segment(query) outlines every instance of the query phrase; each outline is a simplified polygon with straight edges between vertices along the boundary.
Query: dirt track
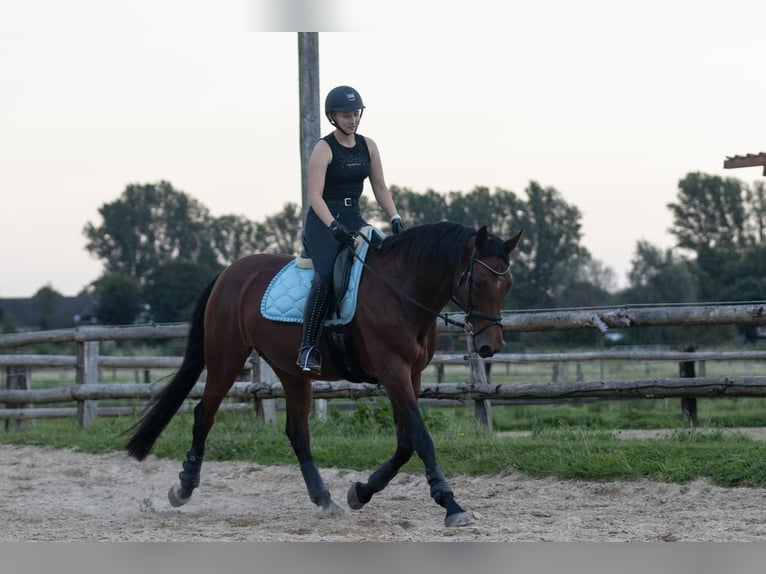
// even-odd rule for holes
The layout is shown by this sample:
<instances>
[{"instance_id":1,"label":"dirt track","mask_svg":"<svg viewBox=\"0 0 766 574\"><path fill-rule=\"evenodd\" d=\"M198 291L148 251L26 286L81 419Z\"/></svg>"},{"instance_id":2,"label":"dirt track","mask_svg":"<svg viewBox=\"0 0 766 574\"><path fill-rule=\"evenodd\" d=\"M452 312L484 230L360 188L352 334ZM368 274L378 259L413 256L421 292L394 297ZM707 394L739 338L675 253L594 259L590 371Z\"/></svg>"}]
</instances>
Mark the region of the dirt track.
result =
<instances>
[{"instance_id":1,"label":"dirt track","mask_svg":"<svg viewBox=\"0 0 766 574\"><path fill-rule=\"evenodd\" d=\"M201 485L188 505L176 510L167 503L166 493L180 470L180 461L161 460L151 456L141 464L122 454L92 455L63 450L0 445L2 488L0 495L0 541L321 541L751 541L766 540L766 512L763 489L714 487L701 480L684 486L647 481L598 483L562 481L550 478L535 481L515 473L486 477L448 477L460 503L475 515L475 524L458 529L443 528L443 511L430 500L425 479L419 475L400 475L362 511L347 510L341 518L326 518L309 501L297 467L266 467L244 462L205 462ZM345 493L352 482L366 479L366 475L347 470L323 469L324 478L337 503L345 507Z\"/></svg>"}]
</instances>

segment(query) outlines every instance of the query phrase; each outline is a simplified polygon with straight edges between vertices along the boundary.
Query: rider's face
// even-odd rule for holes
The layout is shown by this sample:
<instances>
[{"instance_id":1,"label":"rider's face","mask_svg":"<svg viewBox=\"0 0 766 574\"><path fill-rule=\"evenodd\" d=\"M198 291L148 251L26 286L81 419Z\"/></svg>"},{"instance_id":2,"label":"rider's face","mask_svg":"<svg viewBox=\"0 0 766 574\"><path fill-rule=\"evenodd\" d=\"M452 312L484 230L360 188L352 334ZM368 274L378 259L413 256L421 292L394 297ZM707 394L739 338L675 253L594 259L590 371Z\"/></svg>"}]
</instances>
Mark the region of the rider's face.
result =
<instances>
[{"instance_id":1,"label":"rider's face","mask_svg":"<svg viewBox=\"0 0 766 574\"><path fill-rule=\"evenodd\" d=\"M361 117L361 110L355 110L351 111L334 112L334 117L337 125L347 132L354 132L358 127Z\"/></svg>"}]
</instances>

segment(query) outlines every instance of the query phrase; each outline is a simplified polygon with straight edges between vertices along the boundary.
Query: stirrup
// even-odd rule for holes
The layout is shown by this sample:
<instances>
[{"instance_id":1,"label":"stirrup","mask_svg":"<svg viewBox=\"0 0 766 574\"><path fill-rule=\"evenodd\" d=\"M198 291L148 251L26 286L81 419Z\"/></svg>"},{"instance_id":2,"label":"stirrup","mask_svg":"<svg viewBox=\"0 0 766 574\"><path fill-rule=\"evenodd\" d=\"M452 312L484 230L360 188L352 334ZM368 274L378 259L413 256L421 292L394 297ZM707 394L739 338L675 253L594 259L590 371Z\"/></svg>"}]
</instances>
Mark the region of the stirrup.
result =
<instances>
[{"instance_id":1,"label":"stirrup","mask_svg":"<svg viewBox=\"0 0 766 574\"><path fill-rule=\"evenodd\" d=\"M304 347L300 349L298 359L296 363L301 369L302 371L311 373L317 375L321 374L321 356L318 350L315 346L310 346L308 347Z\"/></svg>"}]
</instances>

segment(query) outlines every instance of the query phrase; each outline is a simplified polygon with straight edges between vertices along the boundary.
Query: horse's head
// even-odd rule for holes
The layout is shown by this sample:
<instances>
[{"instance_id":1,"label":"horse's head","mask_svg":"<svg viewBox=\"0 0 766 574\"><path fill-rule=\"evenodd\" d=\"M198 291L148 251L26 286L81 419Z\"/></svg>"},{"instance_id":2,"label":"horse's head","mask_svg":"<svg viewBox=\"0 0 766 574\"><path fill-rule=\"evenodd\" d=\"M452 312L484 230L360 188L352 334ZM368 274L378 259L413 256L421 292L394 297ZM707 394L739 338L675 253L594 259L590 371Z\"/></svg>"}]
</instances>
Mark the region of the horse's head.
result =
<instances>
[{"instance_id":1,"label":"horse's head","mask_svg":"<svg viewBox=\"0 0 766 574\"><path fill-rule=\"evenodd\" d=\"M482 357L489 357L499 351L503 345L501 308L505 296L513 283L509 267L509 255L517 246L523 230L505 241L487 231L486 225L477 232L472 245L469 241L470 258L465 269L458 278L453 300L466 314L465 321L465 330L472 340L474 350Z\"/></svg>"}]
</instances>

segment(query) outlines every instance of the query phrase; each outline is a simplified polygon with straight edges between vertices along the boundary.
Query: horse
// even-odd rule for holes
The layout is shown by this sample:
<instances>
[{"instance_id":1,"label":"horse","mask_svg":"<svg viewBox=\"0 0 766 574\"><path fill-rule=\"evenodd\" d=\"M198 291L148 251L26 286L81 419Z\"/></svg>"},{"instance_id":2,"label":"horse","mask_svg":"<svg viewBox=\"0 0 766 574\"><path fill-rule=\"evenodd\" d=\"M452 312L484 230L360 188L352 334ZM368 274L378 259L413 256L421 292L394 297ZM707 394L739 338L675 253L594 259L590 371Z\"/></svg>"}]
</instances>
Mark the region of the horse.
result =
<instances>
[{"instance_id":1,"label":"horse","mask_svg":"<svg viewBox=\"0 0 766 574\"><path fill-rule=\"evenodd\" d=\"M451 299L466 315L462 324L474 353L486 358L497 352L503 344L501 304L512 283L509 257L518 244L522 230L506 241L488 231L486 225L476 229L459 223L443 221L410 227L396 235L386 236L375 249L368 250L358 288L358 300L354 317L347 326L358 364L371 382L383 386L392 406L397 441L393 456L370 474L366 483L355 482L346 494L349 508L360 510L393 479L415 452L422 460L432 499L446 511L445 527L458 527L474 522L472 516L459 505L437 461L433 442L425 425L418 404L422 373L435 353L438 317L448 318L439 313ZM286 433L297 460L311 501L327 515L336 516L345 512L331 498L310 449L309 417L312 406L312 378L295 364L302 325L275 321L262 316L260 302L271 280L295 256L260 253L240 258L221 271L200 295L192 315L182 365L148 406L142 418L127 432L135 431L124 446L130 456L143 461L206 367L207 376L202 399L195 405L191 447L185 456L177 485L170 488L169 501L175 507L186 504L199 483L205 444L221 402L237 378L252 350L266 361L283 385L286 405ZM328 341L321 342L322 372L315 380L337 380L345 378L330 357Z\"/></svg>"}]
</instances>

